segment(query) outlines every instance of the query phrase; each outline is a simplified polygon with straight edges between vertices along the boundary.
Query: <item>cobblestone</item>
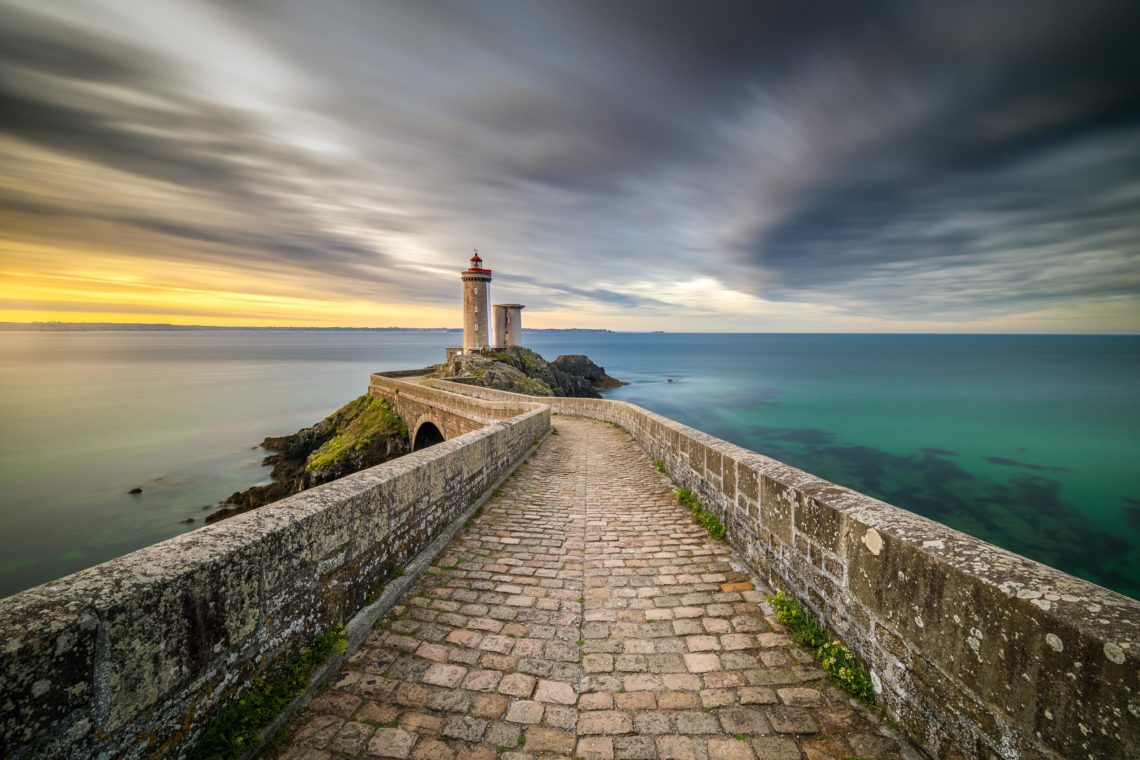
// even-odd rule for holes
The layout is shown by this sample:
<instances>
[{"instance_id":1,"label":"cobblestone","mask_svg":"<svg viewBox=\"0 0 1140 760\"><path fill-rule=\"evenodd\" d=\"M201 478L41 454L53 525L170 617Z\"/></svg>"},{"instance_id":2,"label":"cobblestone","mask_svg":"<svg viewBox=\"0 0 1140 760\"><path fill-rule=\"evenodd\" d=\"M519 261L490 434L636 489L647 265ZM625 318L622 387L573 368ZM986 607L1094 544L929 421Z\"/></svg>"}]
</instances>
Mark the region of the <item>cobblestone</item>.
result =
<instances>
[{"instance_id":1,"label":"cobblestone","mask_svg":"<svg viewBox=\"0 0 1140 760\"><path fill-rule=\"evenodd\" d=\"M543 760L554 756L592 760L752 760L861 755L900 757L900 747L833 685L759 605L767 589L756 589L725 543L712 540L674 500L670 484L622 431L604 424L560 415L554 419L557 431L502 487L363 645L323 693L315 697L268 754L279 758L376 757L414 760Z\"/></svg>"}]
</instances>

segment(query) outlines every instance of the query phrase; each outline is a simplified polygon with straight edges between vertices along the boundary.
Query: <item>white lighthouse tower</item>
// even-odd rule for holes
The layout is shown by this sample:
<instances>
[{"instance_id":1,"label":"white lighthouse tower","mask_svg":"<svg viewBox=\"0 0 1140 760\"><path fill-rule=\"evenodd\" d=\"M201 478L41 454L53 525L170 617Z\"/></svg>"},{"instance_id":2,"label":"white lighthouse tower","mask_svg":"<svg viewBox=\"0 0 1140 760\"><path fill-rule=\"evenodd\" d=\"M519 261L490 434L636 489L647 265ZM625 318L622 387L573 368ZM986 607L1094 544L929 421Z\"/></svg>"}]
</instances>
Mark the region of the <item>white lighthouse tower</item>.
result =
<instances>
[{"instance_id":1,"label":"white lighthouse tower","mask_svg":"<svg viewBox=\"0 0 1140 760\"><path fill-rule=\"evenodd\" d=\"M463 354L482 351L488 348L491 342L489 327L490 284L492 277L492 271L483 267L483 262L476 250L470 261L470 267L461 273L464 292L464 323Z\"/></svg>"}]
</instances>

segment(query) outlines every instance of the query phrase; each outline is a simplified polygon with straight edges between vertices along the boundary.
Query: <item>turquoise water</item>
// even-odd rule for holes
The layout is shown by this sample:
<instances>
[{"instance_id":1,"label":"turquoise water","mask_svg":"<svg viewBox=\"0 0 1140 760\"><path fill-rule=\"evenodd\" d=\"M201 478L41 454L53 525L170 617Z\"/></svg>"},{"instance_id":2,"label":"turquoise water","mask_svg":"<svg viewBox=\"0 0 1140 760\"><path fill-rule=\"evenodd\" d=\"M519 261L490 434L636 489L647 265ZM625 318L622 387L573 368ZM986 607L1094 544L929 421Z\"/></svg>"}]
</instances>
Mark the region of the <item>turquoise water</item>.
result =
<instances>
[{"instance_id":1,"label":"turquoise water","mask_svg":"<svg viewBox=\"0 0 1140 760\"><path fill-rule=\"evenodd\" d=\"M531 332L526 343L550 358L560 353L586 353L630 385L608 394L637 404L1134 597L1140 597L1140 338L1123 336L948 336L620 334ZM0 595L8 594L200 526L204 507L267 477L256 442L310 424L366 388L368 372L435 363L456 333L242 331L174 333L0 333L0 494Z\"/></svg>"}]
</instances>

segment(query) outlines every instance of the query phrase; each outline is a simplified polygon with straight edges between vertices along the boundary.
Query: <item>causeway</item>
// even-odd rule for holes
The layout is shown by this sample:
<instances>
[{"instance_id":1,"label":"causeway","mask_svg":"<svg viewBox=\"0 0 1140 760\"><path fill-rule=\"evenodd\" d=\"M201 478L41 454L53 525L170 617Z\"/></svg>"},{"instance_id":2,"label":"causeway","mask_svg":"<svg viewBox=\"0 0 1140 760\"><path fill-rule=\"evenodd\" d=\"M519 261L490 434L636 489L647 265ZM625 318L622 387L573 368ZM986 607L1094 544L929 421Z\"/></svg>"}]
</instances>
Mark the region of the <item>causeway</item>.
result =
<instances>
[{"instance_id":1,"label":"causeway","mask_svg":"<svg viewBox=\"0 0 1140 760\"><path fill-rule=\"evenodd\" d=\"M503 485L328 684L292 722L266 754L272 757L315 760L349 757L504 760L557 757L591 760L782 760L860 757L893 758L911 755L883 723L831 683L810 655L786 636L765 601L768 590L758 586L728 544L711 538L674 499L671 485L624 430L605 423L564 415L555 416L553 433Z\"/></svg>"}]
</instances>

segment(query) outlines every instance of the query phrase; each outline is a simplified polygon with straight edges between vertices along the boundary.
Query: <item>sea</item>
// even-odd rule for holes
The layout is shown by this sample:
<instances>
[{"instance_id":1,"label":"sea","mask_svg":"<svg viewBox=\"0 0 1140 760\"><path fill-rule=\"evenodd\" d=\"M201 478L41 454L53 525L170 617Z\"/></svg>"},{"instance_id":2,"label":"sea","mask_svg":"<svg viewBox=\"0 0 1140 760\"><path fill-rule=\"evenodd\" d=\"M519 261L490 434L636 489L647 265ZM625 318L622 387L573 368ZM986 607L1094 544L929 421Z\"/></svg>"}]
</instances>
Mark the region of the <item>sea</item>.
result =
<instances>
[{"instance_id":1,"label":"sea","mask_svg":"<svg viewBox=\"0 0 1140 760\"><path fill-rule=\"evenodd\" d=\"M625 400L1135 598L1140 598L1140 336L735 334L617 333L578 331L527 331L526 344L551 359L563 353L586 354L628 384L606 396ZM369 373L439 363L447 346L459 342L458 331L205 330L201 331L0 332L0 597L11 594L202 526L208 510L234 492L269 480L259 441L308 426L366 390Z\"/></svg>"}]
</instances>

